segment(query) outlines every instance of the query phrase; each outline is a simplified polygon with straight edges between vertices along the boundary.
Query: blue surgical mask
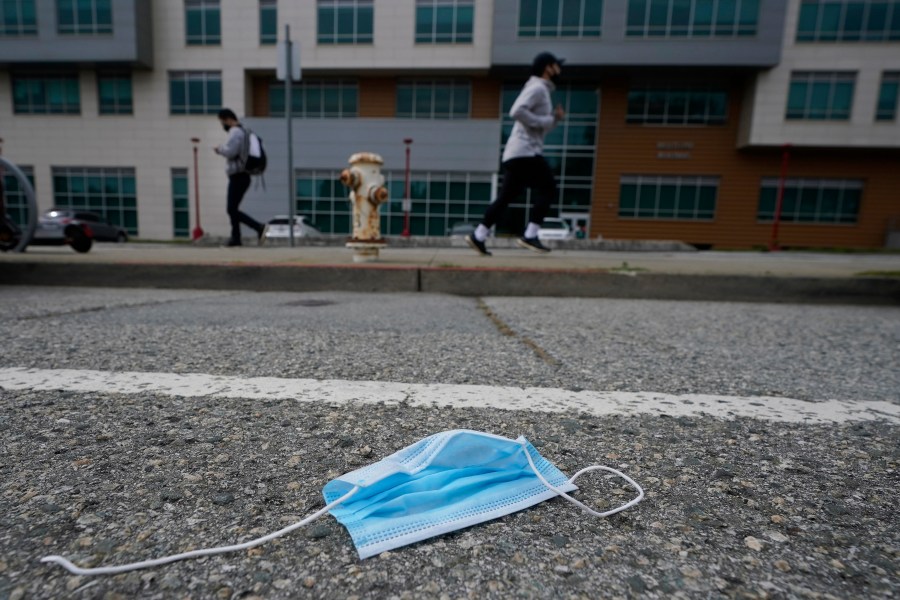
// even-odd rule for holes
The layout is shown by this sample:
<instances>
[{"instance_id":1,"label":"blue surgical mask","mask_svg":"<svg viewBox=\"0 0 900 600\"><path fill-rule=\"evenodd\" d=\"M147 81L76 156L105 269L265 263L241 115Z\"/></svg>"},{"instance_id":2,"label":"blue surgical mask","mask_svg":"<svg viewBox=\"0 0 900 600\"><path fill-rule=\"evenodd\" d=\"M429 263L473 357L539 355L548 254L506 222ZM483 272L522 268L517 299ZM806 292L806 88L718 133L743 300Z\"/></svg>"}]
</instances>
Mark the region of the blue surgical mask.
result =
<instances>
[{"instance_id":1,"label":"blue surgical mask","mask_svg":"<svg viewBox=\"0 0 900 600\"><path fill-rule=\"evenodd\" d=\"M361 559L403 546L500 517L529 507L559 495L593 515L604 517L624 510L638 503L644 496L642 488L630 478L615 469L599 465L586 468L569 478L545 458L523 437L514 440L491 434L468 430L450 430L430 436L373 464L346 474L328 483L323 490L326 506L304 520L259 539L233 546L200 550L127 565L82 569L60 556L47 556L41 562L56 562L76 575L111 574L156 566L179 560L251 548L301 527L329 511L347 529ZM606 512L596 512L567 494L577 489L574 482L581 474L595 470L605 470L621 477L639 493L628 503Z\"/></svg>"},{"instance_id":2,"label":"blue surgical mask","mask_svg":"<svg viewBox=\"0 0 900 600\"><path fill-rule=\"evenodd\" d=\"M430 436L374 464L346 474L328 483L323 491L327 504L358 488L354 495L329 512L346 527L362 559L415 542L497 518L532 506L557 495L578 489L560 470L540 455L536 449L522 437L515 440L470 430L453 430Z\"/></svg>"}]
</instances>

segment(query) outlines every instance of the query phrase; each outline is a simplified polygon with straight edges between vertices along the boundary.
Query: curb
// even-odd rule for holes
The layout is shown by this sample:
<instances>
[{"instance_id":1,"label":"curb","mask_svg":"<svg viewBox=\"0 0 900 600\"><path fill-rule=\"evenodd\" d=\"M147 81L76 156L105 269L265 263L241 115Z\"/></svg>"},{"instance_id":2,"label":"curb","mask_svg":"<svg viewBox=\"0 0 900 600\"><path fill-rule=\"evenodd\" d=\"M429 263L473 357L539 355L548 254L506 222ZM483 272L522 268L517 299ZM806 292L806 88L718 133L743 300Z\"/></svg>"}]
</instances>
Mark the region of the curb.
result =
<instances>
[{"instance_id":1,"label":"curb","mask_svg":"<svg viewBox=\"0 0 900 600\"><path fill-rule=\"evenodd\" d=\"M449 269L422 269L422 292L471 296L537 296L702 301L753 302L810 304L900 305L900 280L884 278L861 278L789 277L737 275L703 275L592 271L536 271L514 270L500 271Z\"/></svg>"},{"instance_id":2,"label":"curb","mask_svg":"<svg viewBox=\"0 0 900 600\"><path fill-rule=\"evenodd\" d=\"M677 252L694 253L698 252L697 248L679 240L652 240L606 239L600 240L575 239L571 240L541 240L548 248L559 250L598 251L609 252ZM423 248L467 248L466 239L435 236L412 236L408 238L397 236L385 236L386 247L394 249ZM299 237L294 240L294 247L344 247L348 239L346 235L329 235L318 237ZM491 237L488 243L489 248L517 248L516 237ZM191 245L203 247L216 247L226 242L228 238L207 237ZM268 247L291 247L287 238L268 238L264 244ZM256 246L256 239L244 238L244 245Z\"/></svg>"},{"instance_id":3,"label":"curb","mask_svg":"<svg viewBox=\"0 0 900 600\"><path fill-rule=\"evenodd\" d=\"M343 291L381 293L436 293L465 296L528 296L756 302L813 304L900 305L900 278L849 278L719 275L686 275L651 273L571 270L452 268L404 266L341 265L301 266L261 264L241 265L122 263L93 263L71 264L33 262L2 264L2 283L16 285L112 287L307 292L318 291Z\"/></svg>"}]
</instances>

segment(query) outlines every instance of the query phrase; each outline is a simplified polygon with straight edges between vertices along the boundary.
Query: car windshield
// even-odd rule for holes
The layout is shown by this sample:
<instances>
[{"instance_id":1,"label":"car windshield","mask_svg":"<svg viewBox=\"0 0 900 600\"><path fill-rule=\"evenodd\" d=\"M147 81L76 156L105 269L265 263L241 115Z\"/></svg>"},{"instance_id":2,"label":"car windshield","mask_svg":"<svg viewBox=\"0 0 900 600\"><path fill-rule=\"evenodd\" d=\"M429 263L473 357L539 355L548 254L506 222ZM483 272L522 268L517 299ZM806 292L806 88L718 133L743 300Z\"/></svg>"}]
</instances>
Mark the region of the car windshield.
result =
<instances>
[{"instance_id":1,"label":"car windshield","mask_svg":"<svg viewBox=\"0 0 900 600\"><path fill-rule=\"evenodd\" d=\"M565 225L561 222L545 221L541 226L542 228L547 229L565 229Z\"/></svg>"},{"instance_id":2,"label":"car windshield","mask_svg":"<svg viewBox=\"0 0 900 600\"><path fill-rule=\"evenodd\" d=\"M269 222L270 225L288 225L290 221L286 218L274 218L276 219L271 219Z\"/></svg>"}]
</instances>

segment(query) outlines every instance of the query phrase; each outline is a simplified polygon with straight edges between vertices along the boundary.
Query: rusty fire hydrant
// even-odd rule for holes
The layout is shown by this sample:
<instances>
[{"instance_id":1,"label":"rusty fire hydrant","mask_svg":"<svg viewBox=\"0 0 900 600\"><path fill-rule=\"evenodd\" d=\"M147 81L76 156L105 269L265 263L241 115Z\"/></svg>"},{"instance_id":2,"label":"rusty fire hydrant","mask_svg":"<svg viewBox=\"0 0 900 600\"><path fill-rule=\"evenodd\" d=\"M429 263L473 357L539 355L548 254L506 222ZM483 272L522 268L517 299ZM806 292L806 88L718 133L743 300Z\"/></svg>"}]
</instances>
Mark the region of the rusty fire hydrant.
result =
<instances>
[{"instance_id":1,"label":"rusty fire hydrant","mask_svg":"<svg viewBox=\"0 0 900 600\"><path fill-rule=\"evenodd\" d=\"M353 166L341 172L340 181L351 190L349 198L353 206L353 230L351 239L347 242L346 247L354 249L354 262L365 262L377 260L381 248L386 246L386 242L381 236L380 225L379 205L387 201L389 197L388 191L384 186L384 177L379 170L384 161L378 154L363 152L352 155L348 162Z\"/></svg>"}]
</instances>

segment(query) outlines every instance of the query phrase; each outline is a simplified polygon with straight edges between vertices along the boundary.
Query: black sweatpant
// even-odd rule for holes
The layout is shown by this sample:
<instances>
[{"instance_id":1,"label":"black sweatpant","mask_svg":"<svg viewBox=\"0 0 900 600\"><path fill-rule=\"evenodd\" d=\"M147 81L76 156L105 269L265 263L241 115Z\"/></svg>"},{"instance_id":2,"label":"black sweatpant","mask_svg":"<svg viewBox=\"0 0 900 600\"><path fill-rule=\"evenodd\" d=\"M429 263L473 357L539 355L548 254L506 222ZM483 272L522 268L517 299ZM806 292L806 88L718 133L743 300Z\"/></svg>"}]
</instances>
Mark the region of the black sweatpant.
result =
<instances>
[{"instance_id":1,"label":"black sweatpant","mask_svg":"<svg viewBox=\"0 0 900 600\"><path fill-rule=\"evenodd\" d=\"M539 225L542 224L557 196L557 189L555 179L551 169L545 158L541 154L537 156L514 158L502 163L503 181L498 198L487 208L482 223L489 228L496 224L503 212L527 187L535 191L528 221Z\"/></svg>"},{"instance_id":2,"label":"black sweatpant","mask_svg":"<svg viewBox=\"0 0 900 600\"><path fill-rule=\"evenodd\" d=\"M231 233L230 240L235 243L239 243L241 239L240 224L243 223L255 230L258 234L262 232L264 226L253 218L239 210L239 206L251 182L251 176L247 173L243 172L235 174L229 176L229 181L227 195L227 210L231 224Z\"/></svg>"}]
</instances>

